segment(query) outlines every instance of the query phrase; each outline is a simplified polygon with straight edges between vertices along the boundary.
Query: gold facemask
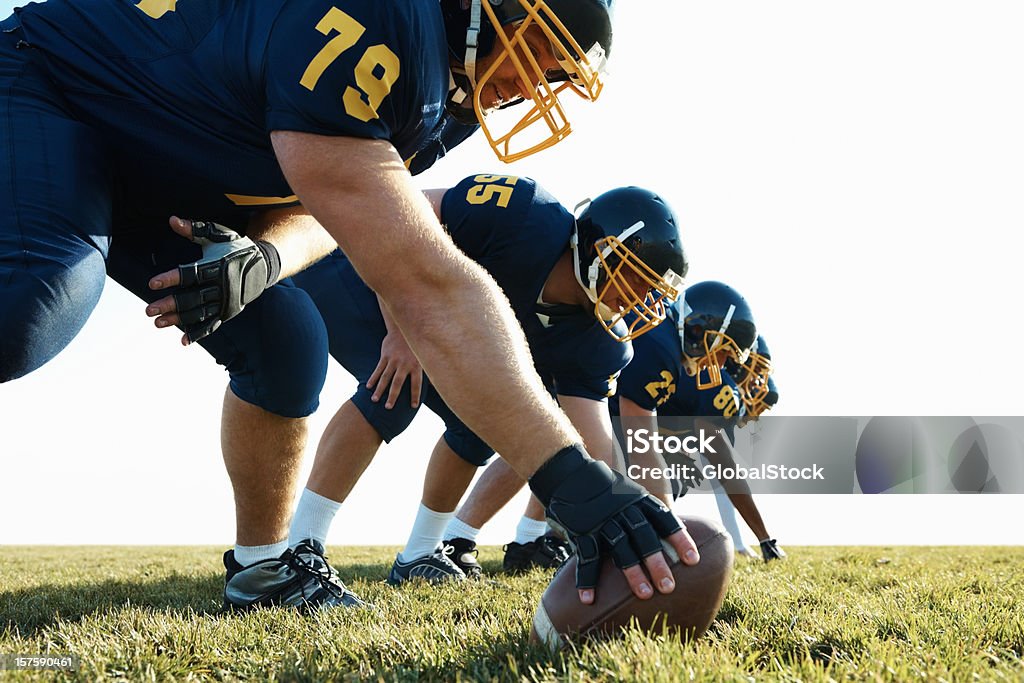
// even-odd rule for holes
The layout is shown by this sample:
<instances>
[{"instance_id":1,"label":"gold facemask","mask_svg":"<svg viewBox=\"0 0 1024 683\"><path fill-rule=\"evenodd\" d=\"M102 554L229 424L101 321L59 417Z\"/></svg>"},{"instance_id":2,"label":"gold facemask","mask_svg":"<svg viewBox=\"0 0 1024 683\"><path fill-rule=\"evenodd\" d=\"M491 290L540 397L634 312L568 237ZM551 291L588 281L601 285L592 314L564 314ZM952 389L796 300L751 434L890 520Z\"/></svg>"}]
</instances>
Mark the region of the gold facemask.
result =
<instances>
[{"instance_id":1,"label":"gold facemask","mask_svg":"<svg viewBox=\"0 0 1024 683\"><path fill-rule=\"evenodd\" d=\"M517 25L511 36L507 36L488 0L482 0L482 7L496 30L500 53L487 70L477 78L473 88L473 105L485 137L499 158L508 164L553 146L570 134L572 130L559 96L568 90L587 101L596 101L603 88L601 75L605 62L604 51L599 44L582 48L543 0L518 0L528 15ZM527 100L533 104L514 124L501 128L504 132L492 130L490 115L479 102L481 93L496 71L506 60L511 61L521 80L532 90ZM560 68L557 72L543 70L526 39L526 32L539 29L548 40Z\"/></svg>"},{"instance_id":2,"label":"gold facemask","mask_svg":"<svg viewBox=\"0 0 1024 683\"><path fill-rule=\"evenodd\" d=\"M671 269L660 276L643 262L616 236L608 236L598 241L595 245L597 252L596 262L603 276L604 284L596 295L595 313L604 328L612 337L621 342L632 340L649 331L665 320L666 315L665 306L675 301L683 288L683 279ZM619 334L613 329L619 321L625 321L627 328L626 334ZM607 303L616 300L622 304L621 310Z\"/></svg>"}]
</instances>

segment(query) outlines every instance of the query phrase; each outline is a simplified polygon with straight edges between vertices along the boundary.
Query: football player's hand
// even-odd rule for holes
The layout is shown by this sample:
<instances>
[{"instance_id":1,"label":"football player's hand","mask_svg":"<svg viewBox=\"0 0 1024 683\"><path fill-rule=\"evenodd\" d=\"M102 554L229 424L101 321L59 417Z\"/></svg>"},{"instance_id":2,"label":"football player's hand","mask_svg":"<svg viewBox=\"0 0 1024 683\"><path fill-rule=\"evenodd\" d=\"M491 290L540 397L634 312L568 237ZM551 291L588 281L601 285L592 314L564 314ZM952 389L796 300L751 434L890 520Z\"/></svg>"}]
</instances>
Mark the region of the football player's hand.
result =
<instances>
[{"instance_id":1,"label":"football player's hand","mask_svg":"<svg viewBox=\"0 0 1024 683\"><path fill-rule=\"evenodd\" d=\"M396 330L386 335L381 345L381 357L375 369L366 384L366 388L374 390L371 399L377 403L387 390L385 408L392 409L397 401L406 380L410 380L411 398L411 405L414 409L419 406L423 379L422 367L401 333Z\"/></svg>"},{"instance_id":2,"label":"football player's hand","mask_svg":"<svg viewBox=\"0 0 1024 683\"><path fill-rule=\"evenodd\" d=\"M776 539L768 539L760 541L760 546L763 558L766 563L773 560L777 560L785 558L786 554L781 547L778 546Z\"/></svg>"},{"instance_id":3,"label":"football player's hand","mask_svg":"<svg viewBox=\"0 0 1024 683\"><path fill-rule=\"evenodd\" d=\"M699 555L692 539L672 512L644 489L601 463L590 458L579 445L562 450L539 468L530 479L531 490L545 506L549 519L565 531L576 550L577 558L576 583L581 603L593 603L603 555L610 554L616 566L622 570L634 594L641 599L653 598L654 592L671 593L676 586L662 550L661 538L665 538L685 564L692 565L699 561Z\"/></svg>"},{"instance_id":4,"label":"football player's hand","mask_svg":"<svg viewBox=\"0 0 1024 683\"><path fill-rule=\"evenodd\" d=\"M146 310L147 315L156 318L155 325L160 328L178 325L185 333L182 338L183 345L197 341L214 332L221 324L234 316L276 282L280 272L280 259L273 246L265 242L255 242L222 225L210 222L185 220L171 216L170 225L175 232L202 246L203 256L200 260L157 275L150 280L149 287L153 290L177 288L173 294L149 304Z\"/></svg>"}]
</instances>

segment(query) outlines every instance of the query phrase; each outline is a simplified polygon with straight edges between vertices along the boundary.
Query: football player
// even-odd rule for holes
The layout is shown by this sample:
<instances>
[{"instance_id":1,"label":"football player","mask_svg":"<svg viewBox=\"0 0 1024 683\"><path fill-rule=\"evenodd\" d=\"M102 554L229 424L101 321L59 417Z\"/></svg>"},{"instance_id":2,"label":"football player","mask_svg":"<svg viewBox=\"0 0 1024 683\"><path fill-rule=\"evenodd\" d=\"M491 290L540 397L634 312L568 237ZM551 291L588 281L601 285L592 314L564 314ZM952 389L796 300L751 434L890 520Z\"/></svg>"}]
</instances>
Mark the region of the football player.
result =
<instances>
[{"instance_id":1,"label":"football player","mask_svg":"<svg viewBox=\"0 0 1024 683\"><path fill-rule=\"evenodd\" d=\"M763 336L759 334L747 362L741 365L730 359L726 362L725 371L736 381L743 404L737 424L737 428L744 428L748 423L756 421L763 412L771 408L778 400L778 392L772 375L773 371L769 350ZM755 557L754 553L745 545L737 517L736 509L730 500L727 491L717 482L712 482L718 508L722 521L733 539L737 552L747 557ZM775 550L784 555L780 547L775 546Z\"/></svg>"},{"instance_id":2,"label":"football player","mask_svg":"<svg viewBox=\"0 0 1024 683\"><path fill-rule=\"evenodd\" d=\"M571 533L590 540L618 518L639 520L624 537L600 537L593 556L610 551L622 559L632 543L646 556L657 535L669 536L682 555L695 549L665 510L651 508L638 487L616 497L613 476L588 457L576 432L549 398L530 367L515 319L484 271L458 252L412 184L405 163L440 136L448 116L471 122L470 109L498 154L509 160L554 144L568 133L559 98L570 91L593 101L601 91L600 67L611 48L610 8L605 0L450 0L394 3L371 0L202 0L52 0L23 7L0 23L0 205L8 207L0 216L0 381L15 379L45 364L78 333L99 298L106 272L144 299L158 327L182 326L186 342L207 339L204 346L232 375L223 410L224 457L235 494L238 546L227 557L226 604L242 608L274 602L351 604L352 595L326 578L319 548L285 549L292 490L307 426L325 373L325 331L308 296L291 286L272 286L339 245L380 296L452 407L513 463L547 505L575 499L580 490L595 502L568 506L574 514L562 520ZM490 130L490 111L525 100L525 115L507 130ZM643 561L659 589L669 569L657 552ZM625 573L635 591L645 580L644 569L633 565ZM192 246L155 227L170 216L171 229L196 241ZM502 419L514 406L528 430ZM473 383L485 369L496 379L493 385ZM474 313L478 306L492 313L485 321ZM175 216L202 216L195 224ZM571 471L574 492L563 486Z\"/></svg>"},{"instance_id":3,"label":"football player","mask_svg":"<svg viewBox=\"0 0 1024 683\"><path fill-rule=\"evenodd\" d=\"M508 299L526 337L536 371L583 438L589 452L614 465L613 439L605 401L614 391L615 378L631 357L629 341L655 327L664 317L665 304L677 297L687 266L674 214L659 196L631 186L606 192L587 204L577 218L531 179L499 175L474 175L451 188L427 193L456 245L491 274ZM447 429L433 451L424 484L423 499L408 542L393 564L388 581L397 584L419 576L434 581L464 578L464 571L440 548L443 532L474 474L495 452L450 411L436 390L409 359L402 331L393 325L387 310L342 254L338 252L295 277L295 282L315 300L328 327L332 355L361 382L354 396L341 407L322 438L310 478L293 521L291 542L324 542L331 519L381 445L401 433L412 420L421 400L444 419ZM474 379L485 384L495 380L489 373ZM479 315L490 318L491 312L481 308ZM461 343L451 353L466 352ZM519 422L514 412L504 419ZM623 318L632 311L628 326Z\"/></svg>"},{"instance_id":4,"label":"football player","mask_svg":"<svg viewBox=\"0 0 1024 683\"><path fill-rule=\"evenodd\" d=\"M621 374L617 396L608 403L613 415L621 417L622 429L643 429L665 432L665 425L658 423L658 416L690 417L693 421L681 433L716 433L709 443L715 451L702 454L713 463L731 465L733 432L743 410L740 386L725 368L730 362L747 370L744 383L763 376L762 365L755 368L750 356L757 337L755 319L747 302L736 290L720 282L708 281L689 286L677 305L670 307L666 323L636 342L634 359ZM745 483L729 486L728 497L757 537L766 561L783 557L784 553L771 537ZM667 501L684 494L686 487L700 485L699 470L691 481L640 478L636 480ZM666 463L650 449L645 453L626 453L631 465L664 469ZM696 465L696 460L678 464Z\"/></svg>"}]
</instances>

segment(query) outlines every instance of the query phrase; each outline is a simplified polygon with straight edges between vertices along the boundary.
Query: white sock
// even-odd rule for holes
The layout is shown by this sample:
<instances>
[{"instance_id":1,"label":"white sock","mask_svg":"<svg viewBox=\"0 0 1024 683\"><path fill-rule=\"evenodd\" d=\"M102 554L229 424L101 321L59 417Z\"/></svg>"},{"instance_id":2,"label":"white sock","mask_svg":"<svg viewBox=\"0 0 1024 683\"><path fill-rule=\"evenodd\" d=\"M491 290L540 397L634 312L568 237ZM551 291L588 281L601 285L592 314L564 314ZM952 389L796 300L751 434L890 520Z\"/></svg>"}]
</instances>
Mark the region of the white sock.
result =
<instances>
[{"instance_id":1,"label":"white sock","mask_svg":"<svg viewBox=\"0 0 1024 683\"><path fill-rule=\"evenodd\" d=\"M399 558L403 563L432 554L440 543L445 529L449 522L454 516L454 511L448 512L437 512L428 508L421 503L411 532L405 547L399 554Z\"/></svg>"},{"instance_id":2,"label":"white sock","mask_svg":"<svg viewBox=\"0 0 1024 683\"><path fill-rule=\"evenodd\" d=\"M535 520L524 515L519 522L516 529L515 543L522 544L528 543L534 541L545 534L547 530L547 524L546 520Z\"/></svg>"},{"instance_id":3,"label":"white sock","mask_svg":"<svg viewBox=\"0 0 1024 683\"><path fill-rule=\"evenodd\" d=\"M449 540L455 538L464 538L471 541L475 541L481 529L475 528L465 523L457 517L454 517L449 523L444 533L444 540Z\"/></svg>"},{"instance_id":4,"label":"white sock","mask_svg":"<svg viewBox=\"0 0 1024 683\"><path fill-rule=\"evenodd\" d=\"M742 532L739 525L737 517L737 512L724 488L716 482L713 487L720 516L726 529L732 538L735 550L739 552L749 554L750 552L746 547Z\"/></svg>"},{"instance_id":5,"label":"white sock","mask_svg":"<svg viewBox=\"0 0 1024 683\"><path fill-rule=\"evenodd\" d=\"M281 541L273 544L256 546L247 546L235 545L234 550L234 555L235 559L241 566L246 567L263 560L279 558L288 548L288 541Z\"/></svg>"},{"instance_id":6,"label":"white sock","mask_svg":"<svg viewBox=\"0 0 1024 683\"><path fill-rule=\"evenodd\" d=\"M321 545L326 545L326 540L330 526L341 504L305 488L302 493L289 530L288 546L294 548L302 541L310 539L317 540Z\"/></svg>"}]
</instances>

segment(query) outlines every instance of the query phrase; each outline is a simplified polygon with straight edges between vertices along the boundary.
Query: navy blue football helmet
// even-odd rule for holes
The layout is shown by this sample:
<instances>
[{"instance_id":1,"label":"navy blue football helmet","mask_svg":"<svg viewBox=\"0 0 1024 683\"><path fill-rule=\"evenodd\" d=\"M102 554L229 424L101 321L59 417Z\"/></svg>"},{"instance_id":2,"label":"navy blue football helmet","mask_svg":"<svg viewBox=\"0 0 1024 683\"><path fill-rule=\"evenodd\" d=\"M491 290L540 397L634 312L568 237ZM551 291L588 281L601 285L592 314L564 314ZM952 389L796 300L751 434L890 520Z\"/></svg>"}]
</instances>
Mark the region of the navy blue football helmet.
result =
<instances>
[{"instance_id":1,"label":"navy blue football helmet","mask_svg":"<svg viewBox=\"0 0 1024 683\"><path fill-rule=\"evenodd\" d=\"M575 230L571 243L576 278L594 305L594 313L609 334L621 342L636 338L662 322L666 316L665 306L675 300L681 292L688 265L675 214L664 199L651 191L636 187L622 187L604 193L577 206ZM620 320L625 320L627 332L621 335L613 329Z\"/></svg>"},{"instance_id":2,"label":"navy blue football helmet","mask_svg":"<svg viewBox=\"0 0 1024 683\"><path fill-rule=\"evenodd\" d=\"M747 361L757 336L756 326L751 309L743 297L735 290L726 284L715 281L704 281L686 288L683 299L679 327L684 369L690 377L695 377L698 389L708 389L721 385L721 369L729 359L743 366Z\"/></svg>"},{"instance_id":3,"label":"navy blue football helmet","mask_svg":"<svg viewBox=\"0 0 1024 683\"><path fill-rule=\"evenodd\" d=\"M611 0L441 0L450 54L453 59L452 75L455 85L446 104L448 111L461 123L479 123L491 147L502 161L511 162L552 146L572 131L559 97L561 93L570 91L587 100L596 101L604 85L601 78L612 43ZM487 116L490 112L481 104L480 94L495 72L507 60L512 64L522 82L530 87L533 106L503 133L493 132ZM547 39L558 67L542 68L526 37L528 33ZM500 48L494 58L480 73L480 62L489 56L497 43ZM517 100L503 104L502 108L517 104Z\"/></svg>"}]
</instances>

